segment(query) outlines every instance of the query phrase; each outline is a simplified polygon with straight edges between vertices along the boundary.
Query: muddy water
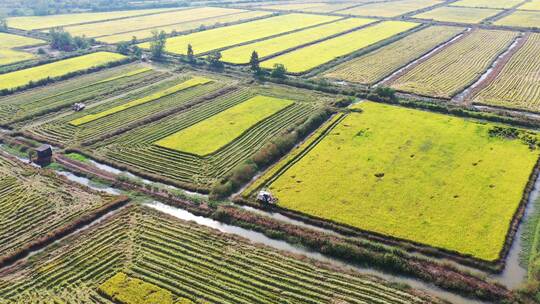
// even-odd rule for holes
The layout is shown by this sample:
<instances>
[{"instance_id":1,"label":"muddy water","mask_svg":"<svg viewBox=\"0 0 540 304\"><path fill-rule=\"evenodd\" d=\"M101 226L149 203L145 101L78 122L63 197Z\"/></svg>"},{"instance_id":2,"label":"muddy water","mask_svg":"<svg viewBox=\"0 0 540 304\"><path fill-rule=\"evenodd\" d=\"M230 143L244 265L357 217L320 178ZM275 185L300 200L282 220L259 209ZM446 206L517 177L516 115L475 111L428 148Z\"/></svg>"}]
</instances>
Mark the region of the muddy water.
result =
<instances>
[{"instance_id":1,"label":"muddy water","mask_svg":"<svg viewBox=\"0 0 540 304\"><path fill-rule=\"evenodd\" d=\"M447 292L433 285L417 280L400 276L392 275L376 270L344 262L334 258L329 257L320 253L303 248L283 241L271 239L261 233L226 224L204 217L195 215L185 210L167 205L157 201L145 205L154 209L183 220L189 221L218 230L222 232L239 236L246 238L255 243L263 244L279 250L306 256L310 258L344 268L354 270L363 274L372 275L394 282L404 283L416 289L424 291L428 293L456 304L477 303L486 303L484 302L472 300L458 295Z\"/></svg>"}]
</instances>

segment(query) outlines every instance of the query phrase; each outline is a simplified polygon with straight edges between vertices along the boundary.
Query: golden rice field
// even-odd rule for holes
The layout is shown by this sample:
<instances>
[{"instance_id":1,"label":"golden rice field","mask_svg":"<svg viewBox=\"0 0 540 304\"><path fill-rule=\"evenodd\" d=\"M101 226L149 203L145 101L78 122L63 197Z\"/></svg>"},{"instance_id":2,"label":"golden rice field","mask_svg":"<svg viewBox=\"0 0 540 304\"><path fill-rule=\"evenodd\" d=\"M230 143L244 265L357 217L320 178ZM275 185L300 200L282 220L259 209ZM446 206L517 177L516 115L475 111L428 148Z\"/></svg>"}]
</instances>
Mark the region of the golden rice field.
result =
<instances>
[{"instance_id":1,"label":"golden rice field","mask_svg":"<svg viewBox=\"0 0 540 304\"><path fill-rule=\"evenodd\" d=\"M114 19L138 16L148 14L153 14L173 10L178 10L178 8L174 9L153 9L139 10L117 11L110 12L90 13L64 14L59 15L37 16L9 17L7 20L9 27L26 30L46 29L47 28L60 27L82 23L95 22Z\"/></svg>"},{"instance_id":2,"label":"golden rice field","mask_svg":"<svg viewBox=\"0 0 540 304\"><path fill-rule=\"evenodd\" d=\"M338 11L336 13L352 15L363 16L396 17L408 13L413 12L420 9L432 6L444 2L441 0L402 0L402 1L367 4L344 10Z\"/></svg>"},{"instance_id":3,"label":"golden rice field","mask_svg":"<svg viewBox=\"0 0 540 304\"><path fill-rule=\"evenodd\" d=\"M450 4L453 6L460 6L469 7L484 8L507 9L511 8L519 4L523 3L523 0L461 0Z\"/></svg>"},{"instance_id":4,"label":"golden rice field","mask_svg":"<svg viewBox=\"0 0 540 304\"><path fill-rule=\"evenodd\" d=\"M527 2L518 8L521 10L540 10L540 0L531 0L530 2Z\"/></svg>"},{"instance_id":5,"label":"golden rice field","mask_svg":"<svg viewBox=\"0 0 540 304\"><path fill-rule=\"evenodd\" d=\"M318 142L299 155L299 159L290 166L286 166L269 185L269 189L278 199L281 207L366 230L454 251L488 261L496 260L502 250L511 221L520 203L524 188L539 156L538 150L532 150L522 141L490 136L489 131L495 125L455 117L376 103L365 102L359 105L362 113L351 113Z\"/></svg>"},{"instance_id":6,"label":"golden rice field","mask_svg":"<svg viewBox=\"0 0 540 304\"><path fill-rule=\"evenodd\" d=\"M403 32L410 30L418 26L419 24L410 22L392 21L387 21L327 40L323 42L305 47L273 58L262 62L261 66L265 68L271 68L276 64L284 64L288 71L292 73L302 73L340 57L369 46L396 35Z\"/></svg>"},{"instance_id":7,"label":"golden rice field","mask_svg":"<svg viewBox=\"0 0 540 304\"><path fill-rule=\"evenodd\" d=\"M0 48L0 66L2 65L6 65L24 61L36 58L36 56L30 53L8 49L4 49Z\"/></svg>"},{"instance_id":8,"label":"golden rice field","mask_svg":"<svg viewBox=\"0 0 540 304\"><path fill-rule=\"evenodd\" d=\"M294 101L271 97L258 95L200 122L160 140L154 144L169 149L192 154L203 156L213 153L233 141L256 124L284 109L294 103Z\"/></svg>"},{"instance_id":9,"label":"golden rice field","mask_svg":"<svg viewBox=\"0 0 540 304\"><path fill-rule=\"evenodd\" d=\"M482 75L490 66L496 58L508 48L517 36L515 32L491 30L475 30L418 65L390 84L396 90L434 97L447 98L451 98L463 90Z\"/></svg>"},{"instance_id":10,"label":"golden rice field","mask_svg":"<svg viewBox=\"0 0 540 304\"><path fill-rule=\"evenodd\" d=\"M499 75L485 88L478 93L473 99L474 102L493 105L536 111L540 111L540 73L540 34L534 32L528 39L520 50L515 53L510 60L504 67Z\"/></svg>"},{"instance_id":11,"label":"golden rice field","mask_svg":"<svg viewBox=\"0 0 540 304\"><path fill-rule=\"evenodd\" d=\"M238 44L292 31L315 25L337 20L339 17L315 15L303 14L288 14L240 24L228 26L182 36L174 37L167 40L166 51L178 54L186 54L188 44L192 45L195 54L202 54L214 50ZM145 43L140 46L145 49L149 47L149 43Z\"/></svg>"},{"instance_id":12,"label":"golden rice field","mask_svg":"<svg viewBox=\"0 0 540 304\"><path fill-rule=\"evenodd\" d=\"M266 9L280 11L297 11L317 13L328 13L349 8L360 4L353 2L349 2L347 3L294 3L271 5L261 6L261 8Z\"/></svg>"},{"instance_id":13,"label":"golden rice field","mask_svg":"<svg viewBox=\"0 0 540 304\"><path fill-rule=\"evenodd\" d=\"M278 37L236 47L228 49L222 52L222 60L226 62L237 64L245 64L249 62L252 52L257 51L260 59L286 50L298 46L312 42L368 24L375 21L374 19L354 18L350 18L342 20L289 34L283 35Z\"/></svg>"},{"instance_id":14,"label":"golden rice field","mask_svg":"<svg viewBox=\"0 0 540 304\"><path fill-rule=\"evenodd\" d=\"M0 32L0 49L9 49L29 46L41 44L46 43L44 40L27 37L23 36Z\"/></svg>"},{"instance_id":15,"label":"golden rice field","mask_svg":"<svg viewBox=\"0 0 540 304\"><path fill-rule=\"evenodd\" d=\"M507 26L528 27L532 28L536 27L540 27L540 11L522 11L518 10L513 13L498 20L493 23L496 25Z\"/></svg>"},{"instance_id":16,"label":"golden rice field","mask_svg":"<svg viewBox=\"0 0 540 304\"><path fill-rule=\"evenodd\" d=\"M0 90L7 89L13 89L27 85L31 80L35 82L44 79L48 77L53 78L65 75L74 72L85 70L94 67L103 65L108 63L125 59L126 57L117 53L103 52L98 52L59 61L34 67L9 73L0 75Z\"/></svg>"},{"instance_id":17,"label":"golden rice field","mask_svg":"<svg viewBox=\"0 0 540 304\"><path fill-rule=\"evenodd\" d=\"M147 29L150 33L152 28L198 20L242 12L245 10L223 8L207 7L200 8L188 9L157 14L110 21L75 26L67 27L64 29L75 36L98 37L133 31Z\"/></svg>"},{"instance_id":18,"label":"golden rice field","mask_svg":"<svg viewBox=\"0 0 540 304\"><path fill-rule=\"evenodd\" d=\"M334 68L330 71L325 73L324 77L357 83L368 84L373 84L381 80L412 61L420 57L436 47L463 32L464 28L444 26L432 26L411 34L393 43L358 58L343 63Z\"/></svg>"},{"instance_id":19,"label":"golden rice field","mask_svg":"<svg viewBox=\"0 0 540 304\"><path fill-rule=\"evenodd\" d=\"M133 37L140 39L144 39L152 37L152 31L155 30L164 31L167 33L174 31L180 32L194 30L198 29L202 27L206 27L234 22L238 22L271 15L271 12L253 11L247 11L228 15L227 15L189 21L167 26L162 26L155 28L147 28L142 30L132 31L111 35L104 36L97 39L98 41L111 44L126 41L131 41Z\"/></svg>"},{"instance_id":20,"label":"golden rice field","mask_svg":"<svg viewBox=\"0 0 540 304\"><path fill-rule=\"evenodd\" d=\"M479 23L486 19L495 15L501 12L503 10L491 9L474 8L454 7L449 6L447 7L443 7L437 8L414 16L412 16L416 18L433 20L447 22L472 23Z\"/></svg>"}]
</instances>

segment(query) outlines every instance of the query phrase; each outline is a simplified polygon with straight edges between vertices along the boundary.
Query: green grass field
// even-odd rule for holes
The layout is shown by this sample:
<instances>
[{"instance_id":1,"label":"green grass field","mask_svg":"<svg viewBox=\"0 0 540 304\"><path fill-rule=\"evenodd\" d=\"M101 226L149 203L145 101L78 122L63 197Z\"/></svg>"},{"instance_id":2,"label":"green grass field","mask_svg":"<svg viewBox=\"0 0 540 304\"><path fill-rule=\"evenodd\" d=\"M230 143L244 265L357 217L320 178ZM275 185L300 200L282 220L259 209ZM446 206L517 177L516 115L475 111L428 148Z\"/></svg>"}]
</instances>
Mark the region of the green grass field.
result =
<instances>
[{"instance_id":1,"label":"green grass field","mask_svg":"<svg viewBox=\"0 0 540 304\"><path fill-rule=\"evenodd\" d=\"M272 58L261 63L261 67L268 68L272 68L276 64L283 64L289 72L296 73L302 73L333 60L339 57L344 56L411 29L419 25L416 23L396 21L387 21L382 23L377 24L343 35L312 45Z\"/></svg>"},{"instance_id":2,"label":"green grass field","mask_svg":"<svg viewBox=\"0 0 540 304\"><path fill-rule=\"evenodd\" d=\"M409 240L470 255L485 260L494 260L498 258L512 219L521 200L525 186L539 155L537 150L532 151L522 141L490 136L488 132L494 125L426 112L366 102L357 106L363 113L351 113L304 156L272 182L269 188L279 200L278 204L282 207L382 234Z\"/></svg>"},{"instance_id":3,"label":"green grass field","mask_svg":"<svg viewBox=\"0 0 540 304\"><path fill-rule=\"evenodd\" d=\"M293 103L293 101L265 96L256 96L244 102L181 131L157 141L157 145L165 148L194 154L202 156L213 153L233 140L257 123L273 115Z\"/></svg>"},{"instance_id":4,"label":"green grass field","mask_svg":"<svg viewBox=\"0 0 540 304\"><path fill-rule=\"evenodd\" d=\"M62 76L74 72L80 71L99 66L109 63L122 60L126 58L125 56L115 53L105 52L97 52L81 56L58 61L51 63L38 66L5 74L0 75L0 90L7 89L14 89L26 85L31 81L38 81L48 77L52 78Z\"/></svg>"}]
</instances>

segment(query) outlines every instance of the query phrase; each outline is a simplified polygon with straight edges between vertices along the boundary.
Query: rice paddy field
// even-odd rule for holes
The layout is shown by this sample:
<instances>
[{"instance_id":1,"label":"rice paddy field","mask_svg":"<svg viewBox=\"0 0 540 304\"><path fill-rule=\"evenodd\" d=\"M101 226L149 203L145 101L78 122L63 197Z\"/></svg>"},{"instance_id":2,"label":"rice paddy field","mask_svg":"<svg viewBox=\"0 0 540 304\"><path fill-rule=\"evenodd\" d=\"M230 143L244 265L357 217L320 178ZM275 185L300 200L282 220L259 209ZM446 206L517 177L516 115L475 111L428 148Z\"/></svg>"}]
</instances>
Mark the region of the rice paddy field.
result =
<instances>
[{"instance_id":1,"label":"rice paddy field","mask_svg":"<svg viewBox=\"0 0 540 304\"><path fill-rule=\"evenodd\" d=\"M40 253L33 259L3 271L0 281L0 300L4 303L17 303L31 300L34 304L53 299L59 302L96 303L160 303L239 303L243 304L288 302L292 303L403 303L436 303L434 299L389 285L373 277L346 272L307 260L301 260L265 247L254 245L241 238L228 236L215 231L162 214L148 207L132 206L121 211L94 227L50 249ZM107 295L115 294L114 302Z\"/></svg>"},{"instance_id":2,"label":"rice paddy field","mask_svg":"<svg viewBox=\"0 0 540 304\"><path fill-rule=\"evenodd\" d=\"M248 64L253 51L257 51L259 58L263 58L299 46L310 43L360 27L376 21L372 19L354 18L349 18L318 26L304 30L257 42L231 48L222 52L222 60L226 62L237 64Z\"/></svg>"},{"instance_id":3,"label":"rice paddy field","mask_svg":"<svg viewBox=\"0 0 540 304\"><path fill-rule=\"evenodd\" d=\"M162 26L167 26L187 22L201 21L201 20L244 12L243 10L235 9L211 7L203 7L199 8L187 9L137 17L125 19L79 25L66 27L65 30L75 36L100 37L128 32L144 30L151 32L151 28L158 28Z\"/></svg>"},{"instance_id":4,"label":"rice paddy field","mask_svg":"<svg viewBox=\"0 0 540 304\"><path fill-rule=\"evenodd\" d=\"M519 10L514 12L507 16L502 17L494 22L495 25L507 26L516 27L531 28L535 28L540 27L540 11L523 11Z\"/></svg>"},{"instance_id":5,"label":"rice paddy field","mask_svg":"<svg viewBox=\"0 0 540 304\"><path fill-rule=\"evenodd\" d=\"M154 83L170 76L170 73L159 72L139 64L129 64L124 66L117 67L78 77L44 87L36 88L19 94L0 97L0 124L19 127L28 123L35 123L43 116L50 116L70 108L74 103L84 103L89 106L95 103Z\"/></svg>"},{"instance_id":6,"label":"rice paddy field","mask_svg":"<svg viewBox=\"0 0 540 304\"><path fill-rule=\"evenodd\" d=\"M400 91L413 93L426 96L431 96L443 98L452 98L474 82L489 68L499 55L508 49L517 36L516 32L489 30L474 30L452 44L412 68L389 84L393 88ZM480 48L480 44L486 46Z\"/></svg>"},{"instance_id":7,"label":"rice paddy field","mask_svg":"<svg viewBox=\"0 0 540 304\"><path fill-rule=\"evenodd\" d=\"M51 172L42 172L27 164L23 164L17 160L0 155L0 205L2 209L2 216L0 222L0 258L19 252L24 246L48 235L74 222L83 216L90 214L94 211L116 201L116 197L98 193L69 182Z\"/></svg>"},{"instance_id":8,"label":"rice paddy field","mask_svg":"<svg viewBox=\"0 0 540 304\"><path fill-rule=\"evenodd\" d=\"M62 60L51 63L0 75L0 90L9 89L14 89L25 86L31 82L36 82L48 78L55 78L79 71L83 71L91 68L101 66L109 63L126 59L126 57L117 53L105 52L96 52L90 54Z\"/></svg>"},{"instance_id":9,"label":"rice paddy field","mask_svg":"<svg viewBox=\"0 0 540 304\"><path fill-rule=\"evenodd\" d=\"M203 54L215 50L247 42L270 37L274 35L281 34L296 30L337 20L340 17L303 14L288 14L240 24L223 27L201 32L175 37L168 39L166 46L166 51L177 54L186 54L188 44L192 45L195 54ZM140 45L144 48L149 48L149 43Z\"/></svg>"},{"instance_id":10,"label":"rice paddy field","mask_svg":"<svg viewBox=\"0 0 540 304\"><path fill-rule=\"evenodd\" d=\"M540 68L540 59L538 55L540 52L540 34L532 33L527 39L524 45L514 54L510 60L503 68L500 74L486 87L473 97L473 102L492 105L535 111L540 111L540 76L538 72Z\"/></svg>"},{"instance_id":11,"label":"rice paddy field","mask_svg":"<svg viewBox=\"0 0 540 304\"><path fill-rule=\"evenodd\" d=\"M207 94L217 91L225 85L223 81L188 75L165 80L120 97L111 99L107 102L98 104L84 111L61 115L57 118L48 119L41 123L32 124L22 129L31 136L62 146L71 146L110 137L112 133L124 131L126 127L137 125L143 121L164 115L170 111L187 107L198 102L200 98Z\"/></svg>"},{"instance_id":12,"label":"rice paddy field","mask_svg":"<svg viewBox=\"0 0 540 304\"><path fill-rule=\"evenodd\" d=\"M45 43L45 41L38 39L22 36L5 33L0 32L0 66L5 65L16 63L36 58L36 55L26 52L13 49L15 48L19 48L41 44Z\"/></svg>"},{"instance_id":13,"label":"rice paddy field","mask_svg":"<svg viewBox=\"0 0 540 304\"><path fill-rule=\"evenodd\" d=\"M523 142L490 135L493 124L386 105L364 102L357 106L362 112L349 114L319 141L309 145L291 165L283 164L284 168L271 179L267 186L278 199L281 207L365 230L446 249L489 261L498 259L511 221L520 202L531 171L540 155Z\"/></svg>"},{"instance_id":14,"label":"rice paddy field","mask_svg":"<svg viewBox=\"0 0 540 304\"><path fill-rule=\"evenodd\" d=\"M271 12L253 11L247 11L243 12L235 13L221 16L199 19L192 21L186 21L166 26L162 26L155 28L146 28L142 30L124 32L119 34L109 35L97 38L98 41L111 44L126 41L131 41L134 36L137 39L146 39L152 37L152 30L164 31L169 34L174 31L181 32L196 30L202 27L208 27L217 26L229 23L238 22L242 22L271 15Z\"/></svg>"},{"instance_id":15,"label":"rice paddy field","mask_svg":"<svg viewBox=\"0 0 540 304\"><path fill-rule=\"evenodd\" d=\"M540 11L540 0L532 0L530 1L525 3L518 8L520 10L527 10Z\"/></svg>"},{"instance_id":16,"label":"rice paddy field","mask_svg":"<svg viewBox=\"0 0 540 304\"><path fill-rule=\"evenodd\" d=\"M329 97L302 91L294 92L288 89L258 87L244 87L222 94L217 95L205 102L186 110L140 127L119 136L98 142L85 150L97 159L128 169L132 172L166 181L179 186L200 191L208 191L210 186L252 155L275 136L308 118L313 111L329 101ZM259 106L260 110L252 111L253 106ZM184 142L180 139L191 139ZM242 118L236 119L239 114ZM243 115L247 110L249 114Z\"/></svg>"},{"instance_id":17,"label":"rice paddy field","mask_svg":"<svg viewBox=\"0 0 540 304\"><path fill-rule=\"evenodd\" d=\"M439 0L402 0L400 1L395 1L379 3L372 3L358 6L348 9L337 11L337 13L350 15L363 16L393 17L395 17L439 4L444 2Z\"/></svg>"},{"instance_id":18,"label":"rice paddy field","mask_svg":"<svg viewBox=\"0 0 540 304\"><path fill-rule=\"evenodd\" d=\"M343 35L315 44L307 46L291 52L272 58L261 63L261 67L267 68L271 68L276 64L283 64L290 73L304 73L310 70L335 59L339 57L344 56L402 33L411 30L420 24L410 22L392 21L386 21Z\"/></svg>"},{"instance_id":19,"label":"rice paddy field","mask_svg":"<svg viewBox=\"0 0 540 304\"><path fill-rule=\"evenodd\" d=\"M357 2L346 2L344 3L298 3L278 4L262 6L260 8L264 9L280 11L295 11L317 13L330 13L350 8L361 4Z\"/></svg>"},{"instance_id":20,"label":"rice paddy field","mask_svg":"<svg viewBox=\"0 0 540 304\"><path fill-rule=\"evenodd\" d=\"M357 83L368 84L373 84L382 80L404 66L427 53L442 44L452 39L464 31L462 27L432 26L411 34L395 42L352 60L343 63L323 74L323 77Z\"/></svg>"},{"instance_id":21,"label":"rice paddy field","mask_svg":"<svg viewBox=\"0 0 540 304\"><path fill-rule=\"evenodd\" d=\"M412 16L415 18L425 19L439 21L447 22L468 23L476 24L481 22L488 18L499 14L502 10L482 8L471 8L447 6L448 7L441 7L425 12Z\"/></svg>"},{"instance_id":22,"label":"rice paddy field","mask_svg":"<svg viewBox=\"0 0 540 304\"><path fill-rule=\"evenodd\" d=\"M523 0L459 0L461 1L454 2L450 5L455 6L471 7L482 8L506 9L512 8L518 5L523 3Z\"/></svg>"},{"instance_id":23,"label":"rice paddy field","mask_svg":"<svg viewBox=\"0 0 540 304\"><path fill-rule=\"evenodd\" d=\"M102 21L123 18L159 13L176 9L148 9L146 10L139 10L117 11L111 12L89 13L67 14L59 15L37 16L31 16L11 17L7 19L9 27L25 30L32 30L45 29L57 27L64 27L70 25L85 23Z\"/></svg>"}]
</instances>

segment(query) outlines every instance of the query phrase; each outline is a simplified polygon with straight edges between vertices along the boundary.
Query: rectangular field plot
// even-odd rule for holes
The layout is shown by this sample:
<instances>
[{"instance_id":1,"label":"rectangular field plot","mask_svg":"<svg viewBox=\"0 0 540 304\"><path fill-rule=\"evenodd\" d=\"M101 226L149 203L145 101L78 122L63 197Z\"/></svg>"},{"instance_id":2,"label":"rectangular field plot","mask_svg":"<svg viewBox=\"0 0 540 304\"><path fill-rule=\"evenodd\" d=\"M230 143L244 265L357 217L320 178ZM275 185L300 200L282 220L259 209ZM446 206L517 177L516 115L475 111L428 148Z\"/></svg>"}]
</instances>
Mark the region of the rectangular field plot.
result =
<instances>
[{"instance_id":1,"label":"rectangular field plot","mask_svg":"<svg viewBox=\"0 0 540 304\"><path fill-rule=\"evenodd\" d=\"M268 37L311 26L328 22L339 19L339 17L302 14L288 14L264 19L205 31L182 36L174 37L167 40L166 51L178 54L186 54L188 44L192 45L195 54L202 54L214 50L238 44ZM149 44L147 43L140 46L144 48L148 48Z\"/></svg>"},{"instance_id":2,"label":"rectangular field plot","mask_svg":"<svg viewBox=\"0 0 540 304\"><path fill-rule=\"evenodd\" d=\"M47 28L62 27L70 25L116 19L143 15L152 14L173 10L178 10L177 8L175 9L157 9L139 10L117 11L110 12L90 13L63 14L61 15L35 16L13 17L7 19L8 25L9 27L26 30L46 29Z\"/></svg>"},{"instance_id":3,"label":"rectangular field plot","mask_svg":"<svg viewBox=\"0 0 540 304\"><path fill-rule=\"evenodd\" d=\"M425 19L439 21L447 22L470 23L479 23L488 18L496 15L503 11L501 10L493 9L477 8L453 7L449 6L447 7L441 7L422 13L412 16L415 18Z\"/></svg>"},{"instance_id":4,"label":"rectangular field plot","mask_svg":"<svg viewBox=\"0 0 540 304\"><path fill-rule=\"evenodd\" d=\"M432 113L366 102L359 105L363 112L349 114L317 143L306 148L307 154L299 153L300 159L271 179L269 189L278 199L281 207L362 229L472 256L489 261L498 259L512 220L522 198L526 184L539 156L538 150L531 150L524 140L506 138L493 133L495 125Z\"/></svg>"},{"instance_id":5,"label":"rectangular field plot","mask_svg":"<svg viewBox=\"0 0 540 304\"><path fill-rule=\"evenodd\" d=\"M117 137L96 144L90 147L88 152L98 159L115 165L125 167L135 173L174 184L189 189L200 191L208 191L209 187L235 167L247 159L277 135L307 118L320 107L321 100L327 101L329 97L324 97L301 90L293 92L286 89L255 87L237 89L226 94L220 94L209 100L190 109L143 126ZM276 104L262 106L231 126L229 120L233 115L246 109L251 109L251 104L244 104L250 100L260 106L261 98L251 99L257 96L266 96L261 100L274 101L273 97L279 100ZM174 140L186 136L192 139L195 134L199 134L203 128L208 131L194 142L181 142ZM181 149L203 154L216 151L203 157L190 153L179 151ZM282 108L289 101L295 102ZM166 149L159 145L168 145ZM213 128L207 128L211 123ZM225 136L217 139L216 136ZM222 124L217 127L215 123Z\"/></svg>"},{"instance_id":6,"label":"rectangular field plot","mask_svg":"<svg viewBox=\"0 0 540 304\"><path fill-rule=\"evenodd\" d=\"M34 54L17 50L14 50L14 48L18 48L46 43L45 41L38 39L31 38L23 36L16 35L5 33L0 33L0 66L24 61L36 58Z\"/></svg>"},{"instance_id":7,"label":"rectangular field plot","mask_svg":"<svg viewBox=\"0 0 540 304\"><path fill-rule=\"evenodd\" d=\"M540 111L540 75L538 71L540 70L540 34L533 33L524 44L511 58L502 69L500 74L486 87L482 90L473 98L473 102L492 105L535 111Z\"/></svg>"},{"instance_id":8,"label":"rectangular field plot","mask_svg":"<svg viewBox=\"0 0 540 304\"><path fill-rule=\"evenodd\" d=\"M372 19L350 18L331 23L284 35L278 37L236 47L226 50L222 52L222 60L226 62L238 64L248 64L253 51L257 51L260 59L301 45L317 41L326 37L338 34L370 23L376 21Z\"/></svg>"},{"instance_id":9,"label":"rectangular field plot","mask_svg":"<svg viewBox=\"0 0 540 304\"><path fill-rule=\"evenodd\" d=\"M76 103L85 103L87 106L104 99L123 94L129 91L145 85L149 85L155 82L170 76L168 73L158 72L137 64L130 64L78 77L44 87L38 88L21 93L4 97L0 97L0 125L11 125L52 113L66 109Z\"/></svg>"},{"instance_id":10,"label":"rectangular field plot","mask_svg":"<svg viewBox=\"0 0 540 304\"><path fill-rule=\"evenodd\" d=\"M0 155L0 206L2 210L2 216L0 220L0 259L20 251L24 246L59 230L77 221L81 216L85 216L118 200L119 198L91 191L78 186L50 172L44 173L30 165L24 164L17 160Z\"/></svg>"},{"instance_id":11,"label":"rectangular field plot","mask_svg":"<svg viewBox=\"0 0 540 304\"><path fill-rule=\"evenodd\" d=\"M175 11L151 15L97 23L66 27L65 30L75 36L98 37L139 30L148 29L148 32L151 32L151 28L192 21L243 12L243 10L222 8L206 7L198 8Z\"/></svg>"},{"instance_id":12,"label":"rectangular field plot","mask_svg":"<svg viewBox=\"0 0 540 304\"><path fill-rule=\"evenodd\" d=\"M247 12L236 13L228 15L194 20L196 21L188 21L166 26L162 26L155 28L148 28L141 30L126 32L119 34L104 36L97 39L98 41L111 44L126 41L131 41L133 37L135 37L140 40L152 37L152 31L155 29L169 33L174 31L181 32L199 29L202 27L208 27L221 25L234 22L238 22L250 20L256 18L267 16L271 14L270 12L250 11L245 11Z\"/></svg>"},{"instance_id":13,"label":"rectangular field plot","mask_svg":"<svg viewBox=\"0 0 540 304\"><path fill-rule=\"evenodd\" d=\"M540 11L520 11L518 10L513 13L498 20L494 22L495 25L531 28L540 27Z\"/></svg>"},{"instance_id":14,"label":"rectangular field plot","mask_svg":"<svg viewBox=\"0 0 540 304\"><path fill-rule=\"evenodd\" d=\"M182 152L203 156L213 153L229 143L256 124L280 111L294 103L293 101L263 96L259 95L230 108L212 117L158 141L155 144L162 147Z\"/></svg>"},{"instance_id":15,"label":"rectangular field plot","mask_svg":"<svg viewBox=\"0 0 540 304\"><path fill-rule=\"evenodd\" d=\"M520 10L531 10L540 11L540 0L532 0L529 2L527 2L518 8Z\"/></svg>"},{"instance_id":16,"label":"rectangular field plot","mask_svg":"<svg viewBox=\"0 0 540 304\"><path fill-rule=\"evenodd\" d=\"M380 3L374 3L357 6L353 8L339 11L335 12L337 13L350 15L365 16L395 17L396 17L401 15L442 3L444 1L438 0L398 0L400 1L395 1Z\"/></svg>"},{"instance_id":17,"label":"rectangular field plot","mask_svg":"<svg viewBox=\"0 0 540 304\"><path fill-rule=\"evenodd\" d=\"M306 304L311 303L393 303L397 304L416 303L436 303L415 290L400 289L371 276L365 276L352 272L345 272L308 259L300 260L267 247L255 245L244 239L228 236L211 229L172 217L146 206L130 206L95 226L60 243L57 248L50 248L15 266L10 275L0 278L0 302L5 303L97 303L109 304L113 303L103 295L113 293L120 299L128 292L132 301L123 303L152 303L156 304L189 303L206 303L210 304L227 303L251 304L286 303ZM159 301L141 297L147 290L153 296L160 296Z\"/></svg>"},{"instance_id":18,"label":"rectangular field plot","mask_svg":"<svg viewBox=\"0 0 540 304\"><path fill-rule=\"evenodd\" d=\"M282 4L262 6L260 8L279 11L296 11L318 13L328 13L349 8L360 4L358 3L350 2L348 3L304 3Z\"/></svg>"},{"instance_id":19,"label":"rectangular field plot","mask_svg":"<svg viewBox=\"0 0 540 304\"><path fill-rule=\"evenodd\" d=\"M8 89L15 89L27 85L31 81L36 82L48 78L55 78L75 72L82 71L114 62L126 59L127 57L116 53L104 52L97 52L81 56L58 61L51 63L38 66L5 74L0 75L0 90Z\"/></svg>"},{"instance_id":20,"label":"rectangular field plot","mask_svg":"<svg viewBox=\"0 0 540 304\"><path fill-rule=\"evenodd\" d=\"M69 115L62 115L56 119L49 119L42 123L31 124L23 129L30 136L63 146L67 146L94 141L109 137L112 133L123 132L127 128L148 119L158 118L178 108L190 106L198 102L200 98L223 87L225 82L193 76L174 78L143 89L122 97L111 100L105 103L99 103L94 107L89 108L81 112L76 112Z\"/></svg>"},{"instance_id":21,"label":"rectangular field plot","mask_svg":"<svg viewBox=\"0 0 540 304\"><path fill-rule=\"evenodd\" d=\"M312 45L272 58L261 63L261 67L267 68L271 68L276 64L283 64L290 73L303 73L333 60L392 37L396 35L408 31L420 24L415 23L396 21L387 21L374 25L343 35Z\"/></svg>"},{"instance_id":22,"label":"rectangular field plot","mask_svg":"<svg viewBox=\"0 0 540 304\"><path fill-rule=\"evenodd\" d=\"M524 2L522 0L459 0L461 1L454 2L450 5L455 6L471 7L482 8L508 9Z\"/></svg>"},{"instance_id":23,"label":"rectangular field plot","mask_svg":"<svg viewBox=\"0 0 540 304\"><path fill-rule=\"evenodd\" d=\"M449 98L453 97L475 81L486 71L499 55L503 53L512 43L517 36L516 32L485 30L476 30L465 35L459 40L415 66L390 84L396 90L427 96L443 98ZM481 44L485 47L477 47Z\"/></svg>"},{"instance_id":24,"label":"rectangular field plot","mask_svg":"<svg viewBox=\"0 0 540 304\"><path fill-rule=\"evenodd\" d=\"M373 84L385 78L395 71L427 53L431 50L455 37L464 30L463 28L442 26L432 26L409 35L393 43L358 58L351 60L339 65L330 71L324 74L324 77L356 83L369 84Z\"/></svg>"}]
</instances>

